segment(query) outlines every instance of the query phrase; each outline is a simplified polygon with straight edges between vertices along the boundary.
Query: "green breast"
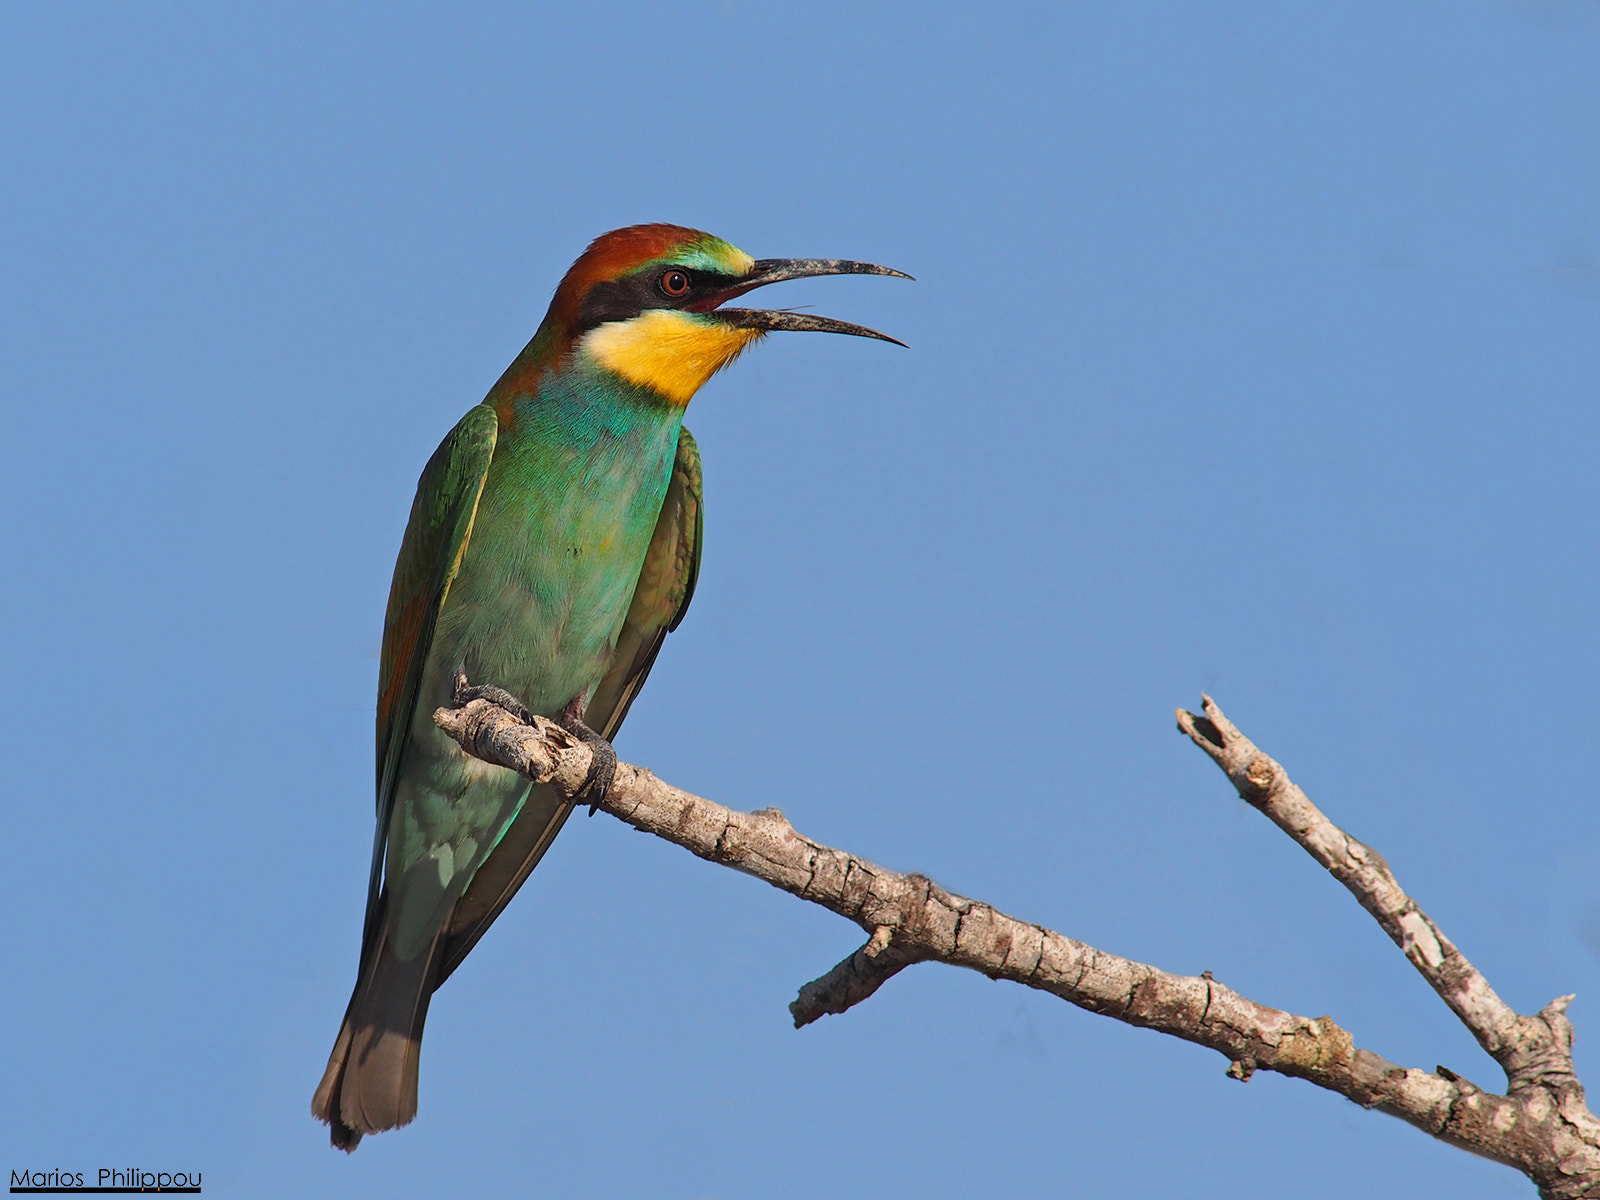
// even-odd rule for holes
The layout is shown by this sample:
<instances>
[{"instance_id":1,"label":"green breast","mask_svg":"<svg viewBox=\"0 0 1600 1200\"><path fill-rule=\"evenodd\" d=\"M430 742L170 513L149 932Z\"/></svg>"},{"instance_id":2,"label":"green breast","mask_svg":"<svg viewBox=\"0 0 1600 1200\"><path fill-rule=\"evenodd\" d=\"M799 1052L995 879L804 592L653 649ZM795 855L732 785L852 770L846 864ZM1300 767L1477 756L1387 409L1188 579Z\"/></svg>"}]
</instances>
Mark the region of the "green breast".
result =
<instances>
[{"instance_id":1,"label":"green breast","mask_svg":"<svg viewBox=\"0 0 1600 1200\"><path fill-rule=\"evenodd\" d=\"M518 404L514 426L501 434L484 488L468 549L436 629L433 654L446 670L462 663L473 681L495 682L521 696L532 711L554 716L571 698L593 687L604 672L635 587L669 481L682 413L605 374L591 369L548 378L538 397Z\"/></svg>"},{"instance_id":2,"label":"green breast","mask_svg":"<svg viewBox=\"0 0 1600 1200\"><path fill-rule=\"evenodd\" d=\"M511 427L501 430L457 577L439 616L408 736L389 835L388 864L396 951L405 959L424 947L483 859L514 818L528 788L522 777L468 757L432 724L431 713L449 700L454 672L463 667L471 683L495 683L520 697L532 711L554 717L576 696L590 692L604 675L632 598L669 482L683 410L593 367L581 366L560 375L547 374L536 396L518 398Z\"/></svg>"}]
</instances>

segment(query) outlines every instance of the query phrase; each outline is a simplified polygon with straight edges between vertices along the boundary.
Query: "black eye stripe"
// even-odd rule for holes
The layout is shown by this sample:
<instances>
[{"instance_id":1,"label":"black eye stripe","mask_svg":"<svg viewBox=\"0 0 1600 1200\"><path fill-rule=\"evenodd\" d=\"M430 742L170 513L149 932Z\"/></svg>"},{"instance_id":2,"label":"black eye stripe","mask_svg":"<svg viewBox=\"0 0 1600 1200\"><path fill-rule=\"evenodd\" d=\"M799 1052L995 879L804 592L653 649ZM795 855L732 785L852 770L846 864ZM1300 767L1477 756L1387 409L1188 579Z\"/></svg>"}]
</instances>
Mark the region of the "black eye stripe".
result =
<instances>
[{"instance_id":1,"label":"black eye stripe","mask_svg":"<svg viewBox=\"0 0 1600 1200\"><path fill-rule=\"evenodd\" d=\"M594 285L587 294L580 308L575 332L581 334L601 324L630 319L650 309L680 309L712 293L726 290L737 285L738 277L685 268L655 267ZM676 270L687 278L689 286L679 295L668 295L663 286L664 276Z\"/></svg>"}]
</instances>

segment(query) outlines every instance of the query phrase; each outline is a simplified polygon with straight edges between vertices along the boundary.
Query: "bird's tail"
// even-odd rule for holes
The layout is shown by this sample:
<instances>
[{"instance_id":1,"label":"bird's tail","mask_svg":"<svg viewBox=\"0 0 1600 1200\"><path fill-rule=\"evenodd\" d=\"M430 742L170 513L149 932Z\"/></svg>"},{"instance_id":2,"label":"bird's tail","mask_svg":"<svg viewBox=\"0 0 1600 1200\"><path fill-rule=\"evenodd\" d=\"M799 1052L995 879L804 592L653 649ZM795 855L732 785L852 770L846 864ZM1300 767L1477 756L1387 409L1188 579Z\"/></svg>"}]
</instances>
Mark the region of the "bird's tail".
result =
<instances>
[{"instance_id":1,"label":"bird's tail","mask_svg":"<svg viewBox=\"0 0 1600 1200\"><path fill-rule=\"evenodd\" d=\"M382 928L358 980L323 1077L312 1099L312 1115L330 1126L331 1145L349 1152L354 1150L364 1134L405 1126L417 1112L420 1044L428 1006L435 985L439 959L439 939L410 961L401 961L391 951L386 928Z\"/></svg>"}]
</instances>

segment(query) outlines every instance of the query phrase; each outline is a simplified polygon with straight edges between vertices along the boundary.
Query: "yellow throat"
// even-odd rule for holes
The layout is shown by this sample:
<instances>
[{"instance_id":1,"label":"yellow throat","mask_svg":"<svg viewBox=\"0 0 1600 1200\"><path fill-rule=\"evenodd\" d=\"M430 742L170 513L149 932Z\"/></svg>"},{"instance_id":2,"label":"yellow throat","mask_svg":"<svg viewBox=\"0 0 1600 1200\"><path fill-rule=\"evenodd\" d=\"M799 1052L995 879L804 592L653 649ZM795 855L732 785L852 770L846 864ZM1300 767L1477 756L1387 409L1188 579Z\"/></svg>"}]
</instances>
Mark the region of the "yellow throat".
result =
<instances>
[{"instance_id":1,"label":"yellow throat","mask_svg":"<svg viewBox=\"0 0 1600 1200\"><path fill-rule=\"evenodd\" d=\"M677 310L654 308L628 320L601 324L583 337L579 347L599 365L640 386L650 388L678 406L686 406L698 389L714 374L765 333L761 330L737 328Z\"/></svg>"}]
</instances>

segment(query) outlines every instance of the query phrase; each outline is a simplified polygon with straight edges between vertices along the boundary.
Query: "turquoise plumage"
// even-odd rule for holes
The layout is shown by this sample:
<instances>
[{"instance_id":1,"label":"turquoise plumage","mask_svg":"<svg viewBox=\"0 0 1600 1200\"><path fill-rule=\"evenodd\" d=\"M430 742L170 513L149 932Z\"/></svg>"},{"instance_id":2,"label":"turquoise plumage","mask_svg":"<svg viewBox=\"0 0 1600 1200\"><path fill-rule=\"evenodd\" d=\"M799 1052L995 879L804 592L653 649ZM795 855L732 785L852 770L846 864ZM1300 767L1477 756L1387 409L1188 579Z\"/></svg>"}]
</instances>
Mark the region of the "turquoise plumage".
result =
<instances>
[{"instance_id":1,"label":"turquoise plumage","mask_svg":"<svg viewBox=\"0 0 1600 1200\"><path fill-rule=\"evenodd\" d=\"M363 1134L406 1124L415 1115L421 1034L431 995L476 943L543 855L571 810L552 789L466 755L433 725L432 711L459 699L461 679L509 690L532 712L560 721L605 751L668 633L683 618L698 571L702 509L699 451L682 422L684 408L701 383L769 329L813 329L884 337L859 327L801 314L720 308L724 301L765 283L809 274L899 273L838 260L755 260L710 234L657 224L620 230L596 240L565 277L536 336L492 390L451 431L424 469L395 569L385 624L377 715L377 820L358 982L312 1108L339 1147L352 1150ZM602 770L589 786L602 790L609 779Z\"/></svg>"}]
</instances>

